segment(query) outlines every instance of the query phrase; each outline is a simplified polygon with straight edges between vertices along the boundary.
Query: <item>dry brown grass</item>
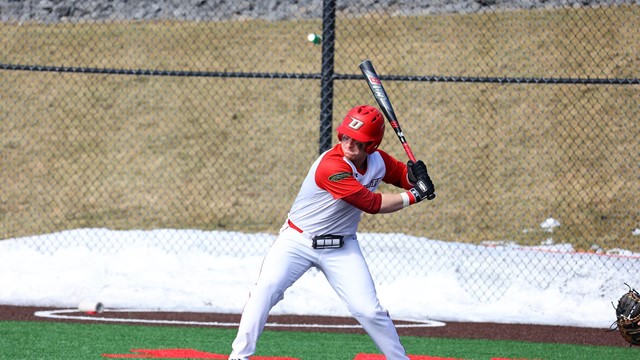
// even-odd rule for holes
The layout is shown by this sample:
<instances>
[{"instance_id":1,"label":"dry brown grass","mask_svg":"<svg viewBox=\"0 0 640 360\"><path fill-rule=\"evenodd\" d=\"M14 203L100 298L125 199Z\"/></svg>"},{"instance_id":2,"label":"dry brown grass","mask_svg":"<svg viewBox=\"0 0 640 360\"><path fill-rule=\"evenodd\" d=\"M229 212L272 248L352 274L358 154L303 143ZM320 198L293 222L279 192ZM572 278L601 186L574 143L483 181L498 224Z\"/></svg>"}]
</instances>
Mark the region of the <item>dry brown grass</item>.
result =
<instances>
[{"instance_id":1,"label":"dry brown grass","mask_svg":"<svg viewBox=\"0 0 640 360\"><path fill-rule=\"evenodd\" d=\"M277 231L311 161L317 156L319 81L121 76L1 71L2 199L0 206L0 239L80 227L233 229L243 231ZM512 240L535 245L550 235L534 230L548 216L558 217L563 225L552 237L586 250L591 246L636 248L630 231L640 225L638 163L638 86L564 85L512 85L453 83L386 83L414 151L426 159L438 188L438 200L394 215L365 217L362 231L401 232L454 241ZM633 77L640 73L638 54L638 7L616 7L595 9L540 11L384 19L374 16L338 21L338 29L350 27L337 38L336 73L356 73L354 59L370 58L369 44L376 44L376 51L402 46L403 54L373 59L384 74L439 74L481 76L494 73L527 76L581 77L597 62L601 77ZM317 31L319 22L276 22L245 21L229 23L181 23L177 22L37 25L2 24L2 62L86 67L311 73L318 72L319 51L301 51L300 34ZM373 102L366 85L347 81L335 83L335 118L355 103ZM582 62L575 60L576 44L582 41L598 49ZM403 152L392 135L386 138L383 147L400 158ZM635 44L635 48L620 48L620 44Z\"/></svg>"}]
</instances>

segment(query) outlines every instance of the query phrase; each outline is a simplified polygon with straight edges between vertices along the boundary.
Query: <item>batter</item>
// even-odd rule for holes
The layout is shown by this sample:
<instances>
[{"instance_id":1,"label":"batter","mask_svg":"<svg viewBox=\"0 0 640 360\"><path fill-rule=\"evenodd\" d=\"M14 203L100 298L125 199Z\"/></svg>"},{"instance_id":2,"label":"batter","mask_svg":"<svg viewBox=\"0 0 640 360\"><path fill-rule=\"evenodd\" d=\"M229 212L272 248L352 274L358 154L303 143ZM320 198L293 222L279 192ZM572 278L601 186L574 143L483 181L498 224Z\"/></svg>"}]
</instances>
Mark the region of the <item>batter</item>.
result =
<instances>
[{"instance_id":1,"label":"batter","mask_svg":"<svg viewBox=\"0 0 640 360\"><path fill-rule=\"evenodd\" d=\"M360 248L356 235L362 212L373 214L394 212L421 201L432 193L413 186L419 180L432 184L423 161L403 163L378 148L384 136L385 122L381 113L374 106L360 105L350 110L337 130L339 143L321 155L312 165L290 210L277 238L264 258L260 274L244 308L237 335L232 345L231 360L247 360L255 352L257 341L263 330L270 311L284 296L284 292L308 270L313 266L322 272L338 295L387 359L394 360L408 359L395 327L386 310L380 305L371 275ZM400 193L376 193L381 181L406 190Z\"/></svg>"}]
</instances>

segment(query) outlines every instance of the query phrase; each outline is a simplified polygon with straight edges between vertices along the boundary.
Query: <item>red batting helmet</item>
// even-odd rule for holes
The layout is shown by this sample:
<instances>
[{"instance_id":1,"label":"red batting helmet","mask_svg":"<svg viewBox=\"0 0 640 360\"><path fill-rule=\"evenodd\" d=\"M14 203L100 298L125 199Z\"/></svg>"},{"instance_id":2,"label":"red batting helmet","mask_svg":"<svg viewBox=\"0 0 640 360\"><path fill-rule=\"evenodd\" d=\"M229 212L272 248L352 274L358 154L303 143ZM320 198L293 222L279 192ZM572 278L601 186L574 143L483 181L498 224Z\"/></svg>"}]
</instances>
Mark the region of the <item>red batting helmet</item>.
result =
<instances>
[{"instance_id":1,"label":"red batting helmet","mask_svg":"<svg viewBox=\"0 0 640 360\"><path fill-rule=\"evenodd\" d=\"M365 143L365 151L369 154L373 153L378 147L382 141L384 135L385 125L384 118L377 108L367 105L360 105L351 109L347 114L341 124L337 129L338 135L338 139L342 141L342 135L346 135L358 141Z\"/></svg>"}]
</instances>

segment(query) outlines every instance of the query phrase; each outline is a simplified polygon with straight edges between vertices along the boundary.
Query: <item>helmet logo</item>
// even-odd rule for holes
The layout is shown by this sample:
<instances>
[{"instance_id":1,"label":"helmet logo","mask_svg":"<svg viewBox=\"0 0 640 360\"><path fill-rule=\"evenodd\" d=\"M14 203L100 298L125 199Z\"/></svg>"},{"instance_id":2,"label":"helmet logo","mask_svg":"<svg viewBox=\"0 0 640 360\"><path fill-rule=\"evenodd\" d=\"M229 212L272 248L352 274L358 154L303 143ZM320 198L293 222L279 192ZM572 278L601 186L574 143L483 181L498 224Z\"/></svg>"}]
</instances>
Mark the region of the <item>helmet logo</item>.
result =
<instances>
[{"instance_id":1,"label":"helmet logo","mask_svg":"<svg viewBox=\"0 0 640 360\"><path fill-rule=\"evenodd\" d=\"M361 128L364 124L363 122L352 117L349 118L351 118L351 122L349 123L348 127L352 128L353 130L357 130Z\"/></svg>"}]
</instances>

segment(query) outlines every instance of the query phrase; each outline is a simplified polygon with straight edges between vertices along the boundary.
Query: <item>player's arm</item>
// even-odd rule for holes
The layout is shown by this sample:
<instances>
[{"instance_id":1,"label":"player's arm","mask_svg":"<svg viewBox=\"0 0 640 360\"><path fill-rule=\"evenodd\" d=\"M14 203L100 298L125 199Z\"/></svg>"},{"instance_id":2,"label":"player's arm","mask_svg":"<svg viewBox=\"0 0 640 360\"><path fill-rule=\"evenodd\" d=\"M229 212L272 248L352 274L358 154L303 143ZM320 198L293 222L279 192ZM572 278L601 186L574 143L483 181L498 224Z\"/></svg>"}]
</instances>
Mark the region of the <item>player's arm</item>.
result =
<instances>
[{"instance_id":1,"label":"player's arm","mask_svg":"<svg viewBox=\"0 0 640 360\"><path fill-rule=\"evenodd\" d=\"M426 194L422 194L418 190L413 188L408 191L400 193L374 193L363 187L363 188L355 193L346 196L341 199L345 201L361 210L371 214L382 213L389 213L397 211L403 208L414 204L426 198Z\"/></svg>"},{"instance_id":2,"label":"player's arm","mask_svg":"<svg viewBox=\"0 0 640 360\"><path fill-rule=\"evenodd\" d=\"M379 212L382 202L381 196L372 192L367 189L353 177L352 170L350 166L343 161L341 157L328 156L322 159L315 173L315 182L318 187L330 193L336 199L340 199L365 212L370 213L375 213Z\"/></svg>"},{"instance_id":3,"label":"player's arm","mask_svg":"<svg viewBox=\"0 0 640 360\"><path fill-rule=\"evenodd\" d=\"M420 189L414 187L414 183L411 181L412 175L407 165L391 156L382 150L378 150L385 164L386 172L382 181L410 191L399 193L373 193L365 189L369 194L368 196L363 190L342 199L368 213L391 213L418 202L424 199L428 194ZM372 206L366 208L358 205L359 199L365 199L369 196L372 196L376 198L374 202L376 207Z\"/></svg>"},{"instance_id":4,"label":"player's arm","mask_svg":"<svg viewBox=\"0 0 640 360\"><path fill-rule=\"evenodd\" d=\"M383 181L408 190L415 188L418 192L417 196L421 197L425 196L433 200L435 188L428 174L426 166L423 161L419 160L415 162L409 160L406 165L380 150L378 150L385 164L386 170L386 174ZM421 186L415 186L419 184Z\"/></svg>"},{"instance_id":5,"label":"player's arm","mask_svg":"<svg viewBox=\"0 0 640 360\"><path fill-rule=\"evenodd\" d=\"M315 175L316 184L321 188L328 192L336 199L340 199L365 212L373 214L380 213L388 213L400 210L405 207L421 201L425 195L412 188L406 177L406 166L402 163L399 164L404 166L404 175L400 175L396 174L396 178L399 184L403 181L397 176L404 176L409 191L397 194L391 193L382 194L372 192L365 187L356 180L351 173L351 168L343 161L325 157L319 165Z\"/></svg>"},{"instance_id":6,"label":"player's arm","mask_svg":"<svg viewBox=\"0 0 640 360\"><path fill-rule=\"evenodd\" d=\"M344 197L343 200L360 209L361 210L371 214L382 213L389 213L397 211L404 207L403 199L401 194L385 193L374 193L363 187L363 189L353 194Z\"/></svg>"},{"instance_id":7,"label":"player's arm","mask_svg":"<svg viewBox=\"0 0 640 360\"><path fill-rule=\"evenodd\" d=\"M408 191L401 193L375 193L370 191L361 184L348 172L342 172L343 176L338 175L333 177L335 179L340 177L340 181L326 181L327 177L316 178L316 181L320 187L331 193L334 198L342 200L363 211L371 214L382 213L389 213L397 211L403 208L421 201L426 195L412 188Z\"/></svg>"},{"instance_id":8,"label":"player's arm","mask_svg":"<svg viewBox=\"0 0 640 360\"><path fill-rule=\"evenodd\" d=\"M409 179L408 170L407 165L391 156L387 153L381 150L378 150L384 162L386 170L385 176L382 180L386 183L408 190L412 188L413 186Z\"/></svg>"}]
</instances>

